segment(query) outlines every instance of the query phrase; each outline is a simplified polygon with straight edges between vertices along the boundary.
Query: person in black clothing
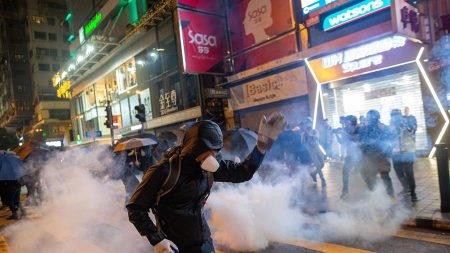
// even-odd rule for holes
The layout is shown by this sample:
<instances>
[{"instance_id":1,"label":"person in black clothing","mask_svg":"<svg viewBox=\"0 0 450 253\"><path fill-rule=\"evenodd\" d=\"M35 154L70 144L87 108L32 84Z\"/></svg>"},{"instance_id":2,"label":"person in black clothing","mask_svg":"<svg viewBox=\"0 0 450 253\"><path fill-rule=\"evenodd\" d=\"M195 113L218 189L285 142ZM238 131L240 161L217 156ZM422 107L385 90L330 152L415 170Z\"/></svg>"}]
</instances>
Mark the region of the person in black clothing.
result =
<instances>
[{"instance_id":1,"label":"person in black clothing","mask_svg":"<svg viewBox=\"0 0 450 253\"><path fill-rule=\"evenodd\" d=\"M406 122L406 129L411 133L415 141L415 134L417 130L417 122L416 117L410 114L410 109L409 107L405 107L404 110L404 114L403 116Z\"/></svg>"},{"instance_id":2,"label":"person in black clothing","mask_svg":"<svg viewBox=\"0 0 450 253\"><path fill-rule=\"evenodd\" d=\"M391 165L390 162L390 158L392 151L392 139L388 127L380 122L380 113L374 109L367 112L366 125L360 129L360 133L359 137L362 153L363 154L361 164L361 173L369 189L373 191L376 180L376 175L379 173L386 188L387 194L393 198L394 198L394 191L392 181L389 175Z\"/></svg>"},{"instance_id":3,"label":"person in black clothing","mask_svg":"<svg viewBox=\"0 0 450 253\"><path fill-rule=\"evenodd\" d=\"M343 128L340 136L339 141L344 148L345 146L345 156L344 160L342 176L343 180L343 187L341 197L341 199L345 199L347 197L349 190L349 182L350 170L358 165L358 164L361 159L361 153L359 147L359 128L357 123L357 119L354 115L350 115L345 117Z\"/></svg>"},{"instance_id":4,"label":"person in black clothing","mask_svg":"<svg viewBox=\"0 0 450 253\"><path fill-rule=\"evenodd\" d=\"M221 131L218 125L211 121L199 121L188 130L180 147L173 148L159 163L148 170L127 206L130 221L142 236L146 236L153 246L156 253L170 252L195 253L214 253L214 248L209 227L202 213L203 206L209 194L211 179L220 182L229 182L238 183L250 180L262 162L265 152L269 150L285 123L284 117L278 113L274 113L268 118L263 117L259 129L257 145L242 163L222 160L218 162L215 157L223 145L223 139ZM172 171L173 166L180 166L180 173L175 185L167 194L160 196L159 192L168 178L168 174ZM150 208L154 212L158 226L153 223L148 214Z\"/></svg>"}]
</instances>

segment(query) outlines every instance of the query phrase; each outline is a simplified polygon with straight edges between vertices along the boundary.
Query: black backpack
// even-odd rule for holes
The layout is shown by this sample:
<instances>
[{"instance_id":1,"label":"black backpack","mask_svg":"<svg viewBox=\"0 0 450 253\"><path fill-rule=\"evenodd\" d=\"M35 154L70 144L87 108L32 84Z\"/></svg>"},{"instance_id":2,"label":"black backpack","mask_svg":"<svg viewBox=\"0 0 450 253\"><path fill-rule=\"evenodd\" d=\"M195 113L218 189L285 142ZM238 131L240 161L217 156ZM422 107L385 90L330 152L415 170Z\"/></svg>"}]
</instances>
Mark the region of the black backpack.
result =
<instances>
[{"instance_id":1,"label":"black backpack","mask_svg":"<svg viewBox=\"0 0 450 253\"><path fill-rule=\"evenodd\" d=\"M166 179L157 194L156 202L156 206L158 205L161 198L171 192L177 183L179 179L181 171L180 154L180 147L176 147L171 149L167 152L166 160L167 158L169 162L169 173ZM213 173L207 171L208 177L208 189L205 195L201 200L203 204L206 204L206 201L209 196L210 191L212 187L214 179Z\"/></svg>"}]
</instances>

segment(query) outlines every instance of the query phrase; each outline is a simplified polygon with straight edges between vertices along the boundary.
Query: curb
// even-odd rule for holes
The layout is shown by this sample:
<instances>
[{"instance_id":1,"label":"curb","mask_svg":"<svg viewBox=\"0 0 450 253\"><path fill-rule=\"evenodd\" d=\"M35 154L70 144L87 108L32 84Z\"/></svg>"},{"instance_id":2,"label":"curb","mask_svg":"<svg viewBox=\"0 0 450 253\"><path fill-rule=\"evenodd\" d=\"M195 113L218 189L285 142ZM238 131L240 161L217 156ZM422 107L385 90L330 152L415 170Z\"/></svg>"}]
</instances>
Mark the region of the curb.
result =
<instances>
[{"instance_id":1,"label":"curb","mask_svg":"<svg viewBox=\"0 0 450 253\"><path fill-rule=\"evenodd\" d=\"M411 219L405 223L404 222L404 226L418 228L430 229L433 230L450 231L450 220L434 220L429 218L423 217L416 217L415 219Z\"/></svg>"},{"instance_id":2,"label":"curb","mask_svg":"<svg viewBox=\"0 0 450 253\"><path fill-rule=\"evenodd\" d=\"M7 242L6 243L6 239L2 236L0 236L0 253L9 253L11 252Z\"/></svg>"}]
</instances>

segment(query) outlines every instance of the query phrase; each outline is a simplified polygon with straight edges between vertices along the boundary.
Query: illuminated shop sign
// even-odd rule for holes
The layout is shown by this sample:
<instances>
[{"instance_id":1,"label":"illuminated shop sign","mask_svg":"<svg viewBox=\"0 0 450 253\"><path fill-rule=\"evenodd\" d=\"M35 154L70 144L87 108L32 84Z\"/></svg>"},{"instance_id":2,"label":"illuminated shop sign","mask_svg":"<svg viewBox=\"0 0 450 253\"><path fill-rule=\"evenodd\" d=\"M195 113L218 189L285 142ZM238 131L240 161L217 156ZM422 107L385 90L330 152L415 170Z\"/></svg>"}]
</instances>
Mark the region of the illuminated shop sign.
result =
<instances>
[{"instance_id":1,"label":"illuminated shop sign","mask_svg":"<svg viewBox=\"0 0 450 253\"><path fill-rule=\"evenodd\" d=\"M103 17L102 13L96 13L96 14L84 28L84 32L86 37L96 29L101 22Z\"/></svg>"},{"instance_id":2,"label":"illuminated shop sign","mask_svg":"<svg viewBox=\"0 0 450 253\"><path fill-rule=\"evenodd\" d=\"M346 24L357 20L388 8L391 6L391 0L366 0L337 12L329 15L324 19L323 24L323 30L328 31L339 27Z\"/></svg>"},{"instance_id":3,"label":"illuminated shop sign","mask_svg":"<svg viewBox=\"0 0 450 253\"><path fill-rule=\"evenodd\" d=\"M313 11L319 9L328 5L332 3L338 1L336 0L301 0L302 10L303 10L303 14L308 14Z\"/></svg>"},{"instance_id":4,"label":"illuminated shop sign","mask_svg":"<svg viewBox=\"0 0 450 253\"><path fill-rule=\"evenodd\" d=\"M391 50L397 48L404 47L406 44L406 38L398 36L383 39L370 43L328 56L322 58L322 65L325 69L340 65L343 73L347 73L352 72L373 66L379 65L383 63L383 53Z\"/></svg>"},{"instance_id":5,"label":"illuminated shop sign","mask_svg":"<svg viewBox=\"0 0 450 253\"><path fill-rule=\"evenodd\" d=\"M371 42L351 48L329 55L309 61L310 66L314 71L317 77L319 83L325 83L344 79L350 77L372 72L383 69L410 63L414 62L421 45L420 43L415 43L401 36L396 35Z\"/></svg>"}]
</instances>

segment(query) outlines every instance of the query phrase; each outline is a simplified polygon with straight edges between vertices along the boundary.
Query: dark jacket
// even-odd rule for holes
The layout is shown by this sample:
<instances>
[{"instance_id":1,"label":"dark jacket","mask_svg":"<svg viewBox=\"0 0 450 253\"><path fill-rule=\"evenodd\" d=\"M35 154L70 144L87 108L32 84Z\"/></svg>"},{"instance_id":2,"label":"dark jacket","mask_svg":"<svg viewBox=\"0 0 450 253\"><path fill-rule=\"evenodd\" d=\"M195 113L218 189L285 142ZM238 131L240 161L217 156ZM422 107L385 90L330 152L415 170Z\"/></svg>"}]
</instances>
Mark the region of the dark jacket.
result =
<instances>
[{"instance_id":1,"label":"dark jacket","mask_svg":"<svg viewBox=\"0 0 450 253\"><path fill-rule=\"evenodd\" d=\"M208 175L200 168L200 164L195 161L196 157L208 149L198 138L201 133L189 130L183 142L181 149L181 173L176 185L169 193L161 198L159 204L155 207L157 194L167 177L169 172L168 157L149 169L144 176L142 181L127 206L129 218L142 236L146 236L153 246L165 238L174 242L179 248L181 252L193 253L197 252L206 253L214 252L210 230L202 213L203 205L202 200L208 192ZM213 174L214 181L239 183L250 180L262 162L264 156L255 148L251 154L241 163L236 163L229 161L221 161L219 169ZM161 230L159 231L148 215L149 209L155 209Z\"/></svg>"}]
</instances>

